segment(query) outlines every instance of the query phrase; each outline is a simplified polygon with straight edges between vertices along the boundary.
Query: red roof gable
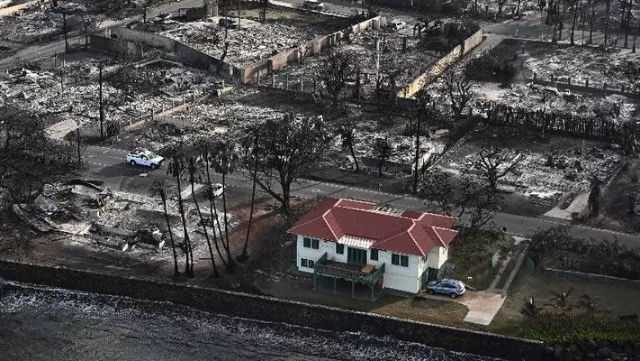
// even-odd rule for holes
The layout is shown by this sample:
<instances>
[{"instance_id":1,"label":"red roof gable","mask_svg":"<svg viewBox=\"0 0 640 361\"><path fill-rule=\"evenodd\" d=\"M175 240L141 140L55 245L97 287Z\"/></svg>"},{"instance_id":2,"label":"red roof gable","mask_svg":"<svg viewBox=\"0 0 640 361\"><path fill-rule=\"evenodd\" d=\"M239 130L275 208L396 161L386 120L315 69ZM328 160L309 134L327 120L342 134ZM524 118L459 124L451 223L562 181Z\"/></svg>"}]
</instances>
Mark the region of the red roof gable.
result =
<instances>
[{"instance_id":1,"label":"red roof gable","mask_svg":"<svg viewBox=\"0 0 640 361\"><path fill-rule=\"evenodd\" d=\"M345 199L326 197L312 210L290 228L288 233L323 239L333 241L337 241L345 235L370 239L374 241L372 248L421 256L426 256L435 246L446 246L454 239L458 232L449 228L457 221L454 217L411 211L406 211L400 215L381 212L374 210L374 203Z\"/></svg>"}]
</instances>

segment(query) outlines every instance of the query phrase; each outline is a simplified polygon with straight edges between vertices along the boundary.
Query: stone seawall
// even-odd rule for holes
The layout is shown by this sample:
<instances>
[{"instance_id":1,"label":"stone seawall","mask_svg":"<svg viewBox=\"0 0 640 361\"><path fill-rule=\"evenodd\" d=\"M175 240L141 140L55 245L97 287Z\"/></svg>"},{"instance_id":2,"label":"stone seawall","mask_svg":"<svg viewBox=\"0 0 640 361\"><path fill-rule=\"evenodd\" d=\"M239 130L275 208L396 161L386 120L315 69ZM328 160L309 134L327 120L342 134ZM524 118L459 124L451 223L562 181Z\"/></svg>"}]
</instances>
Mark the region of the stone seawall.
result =
<instances>
[{"instance_id":1,"label":"stone seawall","mask_svg":"<svg viewBox=\"0 0 640 361\"><path fill-rule=\"evenodd\" d=\"M248 294L132 278L126 278L71 269L5 261L0 261L0 278L22 282L40 284L89 292L122 296L158 301L167 301L192 307L202 310L233 316L273 322L277 322L342 332L362 332L378 336L389 336L398 339L456 351L513 360L542 360L543 343L490 334L404 320L366 313Z\"/></svg>"}]
</instances>

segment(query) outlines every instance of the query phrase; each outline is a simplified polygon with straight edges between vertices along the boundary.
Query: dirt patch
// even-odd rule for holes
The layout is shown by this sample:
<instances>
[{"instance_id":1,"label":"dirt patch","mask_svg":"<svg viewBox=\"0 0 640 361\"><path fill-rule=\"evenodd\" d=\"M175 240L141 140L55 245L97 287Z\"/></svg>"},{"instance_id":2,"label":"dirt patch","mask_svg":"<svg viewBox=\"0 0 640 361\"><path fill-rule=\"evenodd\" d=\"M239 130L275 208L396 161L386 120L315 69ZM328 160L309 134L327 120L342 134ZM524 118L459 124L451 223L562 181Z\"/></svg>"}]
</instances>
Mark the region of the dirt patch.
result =
<instances>
[{"instance_id":1,"label":"dirt patch","mask_svg":"<svg viewBox=\"0 0 640 361\"><path fill-rule=\"evenodd\" d=\"M538 305L551 312L556 312L553 306L542 306L553 301L554 293L562 293L574 287L570 297L571 302L577 302L581 295L585 294L598 299L597 314L617 319L617 316L640 313L640 304L634 301L640 296L640 290L632 288L615 286L605 283L593 282L578 280L567 280L546 275L539 269L529 270L523 267L510 288L507 299L489 327L491 331L516 334L523 336L527 334L528 330L521 327L528 321L520 312L526 299L534 295ZM585 311L577 308L571 313L579 314Z\"/></svg>"}]
</instances>

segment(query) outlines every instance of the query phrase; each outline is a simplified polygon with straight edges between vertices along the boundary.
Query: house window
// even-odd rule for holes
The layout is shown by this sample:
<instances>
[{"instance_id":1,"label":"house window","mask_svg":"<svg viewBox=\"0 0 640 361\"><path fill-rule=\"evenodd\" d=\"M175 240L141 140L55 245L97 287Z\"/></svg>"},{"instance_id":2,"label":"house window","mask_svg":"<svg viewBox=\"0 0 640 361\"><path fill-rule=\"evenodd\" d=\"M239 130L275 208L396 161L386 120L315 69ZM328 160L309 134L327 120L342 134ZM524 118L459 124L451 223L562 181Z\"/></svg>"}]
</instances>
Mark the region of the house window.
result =
<instances>
[{"instance_id":1,"label":"house window","mask_svg":"<svg viewBox=\"0 0 640 361\"><path fill-rule=\"evenodd\" d=\"M371 249L370 252L370 259L373 260L377 261L378 259L378 250L376 249Z\"/></svg>"},{"instance_id":2,"label":"house window","mask_svg":"<svg viewBox=\"0 0 640 361\"><path fill-rule=\"evenodd\" d=\"M344 244L336 244L336 254L344 254Z\"/></svg>"},{"instance_id":3,"label":"house window","mask_svg":"<svg viewBox=\"0 0 640 361\"><path fill-rule=\"evenodd\" d=\"M312 246L311 248L315 249L319 249L319 240L317 239L312 239L311 242L312 242Z\"/></svg>"},{"instance_id":4,"label":"house window","mask_svg":"<svg viewBox=\"0 0 640 361\"><path fill-rule=\"evenodd\" d=\"M315 262L312 260L308 260L308 267L310 268L314 268Z\"/></svg>"},{"instance_id":5,"label":"house window","mask_svg":"<svg viewBox=\"0 0 640 361\"><path fill-rule=\"evenodd\" d=\"M403 254L400 258L400 265L403 267L408 267L409 265L409 260L408 256L404 255Z\"/></svg>"},{"instance_id":6,"label":"house window","mask_svg":"<svg viewBox=\"0 0 640 361\"><path fill-rule=\"evenodd\" d=\"M304 237L303 240L303 247L306 248L311 248L311 239L306 237Z\"/></svg>"},{"instance_id":7,"label":"house window","mask_svg":"<svg viewBox=\"0 0 640 361\"><path fill-rule=\"evenodd\" d=\"M301 267L306 267L308 266L307 259L302 258L301 261Z\"/></svg>"},{"instance_id":8,"label":"house window","mask_svg":"<svg viewBox=\"0 0 640 361\"><path fill-rule=\"evenodd\" d=\"M408 256L404 255L392 254L392 264L395 265L404 267L408 267L409 265L409 260Z\"/></svg>"}]
</instances>

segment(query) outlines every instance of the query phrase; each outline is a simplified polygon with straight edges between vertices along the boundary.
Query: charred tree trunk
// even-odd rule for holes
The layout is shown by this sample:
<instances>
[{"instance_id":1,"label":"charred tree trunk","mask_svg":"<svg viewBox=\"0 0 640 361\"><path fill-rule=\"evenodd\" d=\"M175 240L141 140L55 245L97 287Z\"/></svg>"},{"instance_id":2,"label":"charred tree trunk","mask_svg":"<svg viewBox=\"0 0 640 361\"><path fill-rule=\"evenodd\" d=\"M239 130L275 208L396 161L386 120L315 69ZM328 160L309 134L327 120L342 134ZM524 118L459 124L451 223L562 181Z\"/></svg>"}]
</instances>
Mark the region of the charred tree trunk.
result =
<instances>
[{"instance_id":1,"label":"charred tree trunk","mask_svg":"<svg viewBox=\"0 0 640 361\"><path fill-rule=\"evenodd\" d=\"M222 172L222 180L223 190L222 194L223 202L223 207L225 226L224 224L225 230L225 240L223 243L223 247L224 247L228 257L227 268L229 272L233 272L235 267L235 263L231 254L229 240L228 221L228 217L226 201L226 172Z\"/></svg>"},{"instance_id":2,"label":"charred tree trunk","mask_svg":"<svg viewBox=\"0 0 640 361\"><path fill-rule=\"evenodd\" d=\"M187 225L187 223L184 206L184 201L181 195L182 190L181 186L180 175L176 175L176 178L178 190L178 202L179 210L183 227L184 240L185 244L185 253L186 257L185 268L185 272L190 279L194 276L193 271L193 255Z\"/></svg>"},{"instance_id":3,"label":"charred tree trunk","mask_svg":"<svg viewBox=\"0 0 640 361\"><path fill-rule=\"evenodd\" d=\"M239 262L245 262L248 258L247 248L252 224L254 209L256 189L256 180L259 162L258 156L255 156L252 178L253 179L251 201L250 212L248 224L245 241L244 243L242 252L238 259Z\"/></svg>"},{"instance_id":4,"label":"charred tree trunk","mask_svg":"<svg viewBox=\"0 0 640 361\"><path fill-rule=\"evenodd\" d=\"M215 207L215 202L214 197L212 189L208 194L209 204L209 211L212 224L213 235L214 239L214 246L223 263L225 267L228 267L224 256L220 249L218 241L218 237L216 234L216 226L217 224L218 232L222 239L222 233L221 228L219 222L217 210ZM205 161L207 180L209 187L212 183L210 173L210 165L208 156L205 157Z\"/></svg>"},{"instance_id":5,"label":"charred tree trunk","mask_svg":"<svg viewBox=\"0 0 640 361\"><path fill-rule=\"evenodd\" d=\"M178 265L177 255L176 251L174 238L171 227L171 223L169 217L167 207L167 200L166 193L161 189L160 194L164 211L165 219L171 243L174 262L174 277L180 276Z\"/></svg>"},{"instance_id":6,"label":"charred tree trunk","mask_svg":"<svg viewBox=\"0 0 640 361\"><path fill-rule=\"evenodd\" d=\"M213 277L216 278L220 277L217 267L214 256L210 238L206 226L206 222L199 206L195 192L195 183L194 174L190 173L190 181L192 197L203 229L206 241L210 255L213 271ZM212 224L212 229L215 231Z\"/></svg>"},{"instance_id":7,"label":"charred tree trunk","mask_svg":"<svg viewBox=\"0 0 640 361\"><path fill-rule=\"evenodd\" d=\"M604 44L606 46L608 46L609 26L610 10L611 4L611 0L606 0L606 12L605 25Z\"/></svg>"},{"instance_id":8,"label":"charred tree trunk","mask_svg":"<svg viewBox=\"0 0 640 361\"><path fill-rule=\"evenodd\" d=\"M100 131L100 135L101 141L104 141L104 115L103 94L103 79L102 75L103 69L103 65L101 61L99 64L99 111Z\"/></svg>"}]
</instances>

